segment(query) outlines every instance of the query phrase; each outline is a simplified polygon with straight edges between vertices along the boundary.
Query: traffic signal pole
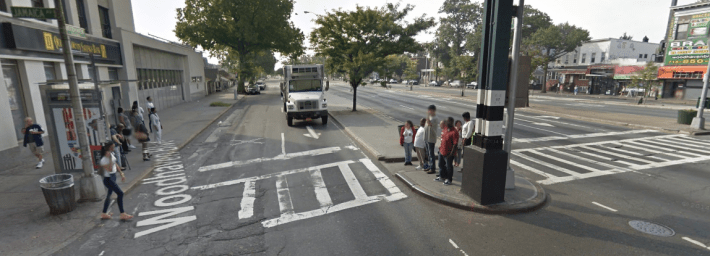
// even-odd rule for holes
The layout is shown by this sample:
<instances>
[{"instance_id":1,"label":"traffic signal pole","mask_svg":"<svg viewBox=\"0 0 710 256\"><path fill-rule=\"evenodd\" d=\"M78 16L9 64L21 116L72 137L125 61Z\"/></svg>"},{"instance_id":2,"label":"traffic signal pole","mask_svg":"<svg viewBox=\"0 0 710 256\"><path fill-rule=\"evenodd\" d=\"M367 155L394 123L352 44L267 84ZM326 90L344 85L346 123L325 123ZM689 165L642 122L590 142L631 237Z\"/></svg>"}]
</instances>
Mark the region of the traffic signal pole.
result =
<instances>
[{"instance_id":1,"label":"traffic signal pole","mask_svg":"<svg viewBox=\"0 0 710 256\"><path fill-rule=\"evenodd\" d=\"M512 146L514 119L516 100L516 91L518 83L518 73L520 58L520 46L522 34L522 27L524 12L524 0L519 0L519 3L516 9L515 29L514 30L512 52L511 78L508 96L507 118L506 123L506 129L504 145L504 149L508 155L507 164L506 181L505 185L506 189L515 189L515 174L513 169L510 165L510 161Z\"/></svg>"},{"instance_id":2,"label":"traffic signal pole","mask_svg":"<svg viewBox=\"0 0 710 256\"><path fill-rule=\"evenodd\" d=\"M691 127L692 128L700 130L704 130L705 120L703 116L705 107L705 102L707 97L708 89L708 77L710 73L710 61L705 74L703 77L703 87L698 107L697 116L692 120Z\"/></svg>"},{"instance_id":3,"label":"traffic signal pole","mask_svg":"<svg viewBox=\"0 0 710 256\"><path fill-rule=\"evenodd\" d=\"M71 50L71 44L66 29L66 23L64 14L63 5L61 0L54 0L56 16L58 23L59 32L62 43L62 47L69 84L69 89L74 120L79 143L82 162L83 175L80 180L80 201L98 201L103 199L104 191L101 178L94 173L92 157L86 129L86 122L83 114L83 110L73 56Z\"/></svg>"}]
</instances>

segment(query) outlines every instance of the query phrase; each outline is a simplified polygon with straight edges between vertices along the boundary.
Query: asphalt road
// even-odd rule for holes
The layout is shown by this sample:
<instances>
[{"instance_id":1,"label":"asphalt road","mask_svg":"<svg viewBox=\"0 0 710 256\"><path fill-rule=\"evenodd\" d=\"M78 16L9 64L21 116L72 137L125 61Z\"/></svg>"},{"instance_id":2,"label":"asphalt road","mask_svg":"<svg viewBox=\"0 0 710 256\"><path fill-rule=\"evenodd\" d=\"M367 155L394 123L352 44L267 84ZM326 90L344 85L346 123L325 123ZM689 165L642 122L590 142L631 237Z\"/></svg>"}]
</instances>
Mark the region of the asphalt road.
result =
<instances>
[{"instance_id":1,"label":"asphalt road","mask_svg":"<svg viewBox=\"0 0 710 256\"><path fill-rule=\"evenodd\" d=\"M440 205L412 193L379 163L368 158L335 124L321 125L321 121L295 122L294 127L287 127L285 115L281 110L277 81L268 81L269 89L260 95L248 96L217 124L213 125L175 155L170 153L170 144L154 145L155 159L161 166L139 186L126 195L126 210L137 217L128 222L109 220L58 252L58 255L701 255L710 251L681 237L686 237L706 246L710 244L708 216L710 212L708 161L697 161L657 168L642 168L592 177L577 176L572 180L543 185L552 196L552 204L534 213L499 216L477 214ZM520 126L515 127L515 150L548 150L543 148L606 141L665 136L657 132L630 133L624 128L527 114L519 117ZM368 87L358 90L360 106L375 108L395 118L418 120L428 104L437 104L441 116L459 116L462 111L474 111L470 103L421 97L404 93L391 93ZM629 227L629 220L647 220L675 229L675 236L662 237L643 234ZM546 176L521 168L517 171L536 182L565 175L520 159L522 164L549 172ZM348 87L332 84L328 97L349 97ZM571 170L578 170L580 166L564 165ZM688 154L697 151L677 148ZM698 146L708 141L687 143ZM581 161L566 156L567 162ZM613 210L598 206L593 201Z\"/></svg>"},{"instance_id":2,"label":"asphalt road","mask_svg":"<svg viewBox=\"0 0 710 256\"><path fill-rule=\"evenodd\" d=\"M629 114L643 116L649 116L669 118L677 118L677 109L667 109L648 107L641 107L629 105L625 106L621 104L628 104L632 101L618 98L605 98L594 99L579 97L561 97L533 94L530 100L530 105L547 105L567 108L573 110L589 110L604 113L612 113ZM456 88L434 87L416 85L411 88L416 91L442 93L454 97L460 97L462 91ZM475 89L465 89L464 94L466 99L475 100L477 94ZM392 88L403 89L407 90L411 87L400 84L391 84ZM703 116L710 119L710 114L706 111ZM668 104L668 106L679 107L684 107L686 106ZM685 108L693 108L689 106ZM554 93L547 93L549 95Z\"/></svg>"}]
</instances>

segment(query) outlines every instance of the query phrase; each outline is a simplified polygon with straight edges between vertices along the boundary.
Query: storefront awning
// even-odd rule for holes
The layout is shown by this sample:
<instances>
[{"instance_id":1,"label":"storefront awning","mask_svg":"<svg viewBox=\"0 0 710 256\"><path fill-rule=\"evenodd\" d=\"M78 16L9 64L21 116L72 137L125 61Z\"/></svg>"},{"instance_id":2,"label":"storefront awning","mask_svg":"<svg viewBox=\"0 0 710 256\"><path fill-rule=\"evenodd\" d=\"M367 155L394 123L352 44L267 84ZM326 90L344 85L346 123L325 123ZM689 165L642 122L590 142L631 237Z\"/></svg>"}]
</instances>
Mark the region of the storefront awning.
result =
<instances>
[{"instance_id":1,"label":"storefront awning","mask_svg":"<svg viewBox=\"0 0 710 256\"><path fill-rule=\"evenodd\" d=\"M615 67L614 75L614 79L617 80L626 80L631 79L634 77L638 76L638 72L642 71L645 67L643 66L617 66L619 67Z\"/></svg>"},{"instance_id":2,"label":"storefront awning","mask_svg":"<svg viewBox=\"0 0 710 256\"><path fill-rule=\"evenodd\" d=\"M667 66L659 67L658 72L658 79L669 79L680 78L678 75L674 76L675 73L684 74L700 73L700 79L707 69L707 66ZM691 76L688 78L695 77L696 76Z\"/></svg>"}]
</instances>

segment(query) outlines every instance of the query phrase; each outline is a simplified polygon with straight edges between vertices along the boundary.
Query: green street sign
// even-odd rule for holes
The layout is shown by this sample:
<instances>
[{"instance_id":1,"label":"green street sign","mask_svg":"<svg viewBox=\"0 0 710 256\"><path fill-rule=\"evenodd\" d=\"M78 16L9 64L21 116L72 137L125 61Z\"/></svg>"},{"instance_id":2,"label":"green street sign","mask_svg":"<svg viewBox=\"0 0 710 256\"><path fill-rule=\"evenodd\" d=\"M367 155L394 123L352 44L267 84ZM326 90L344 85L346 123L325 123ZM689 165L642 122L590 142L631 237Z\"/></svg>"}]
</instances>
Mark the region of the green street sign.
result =
<instances>
[{"instance_id":1,"label":"green street sign","mask_svg":"<svg viewBox=\"0 0 710 256\"><path fill-rule=\"evenodd\" d=\"M56 14L54 8L43 8L21 7L11 7L11 11L14 18L24 18L47 19L56 19Z\"/></svg>"}]
</instances>

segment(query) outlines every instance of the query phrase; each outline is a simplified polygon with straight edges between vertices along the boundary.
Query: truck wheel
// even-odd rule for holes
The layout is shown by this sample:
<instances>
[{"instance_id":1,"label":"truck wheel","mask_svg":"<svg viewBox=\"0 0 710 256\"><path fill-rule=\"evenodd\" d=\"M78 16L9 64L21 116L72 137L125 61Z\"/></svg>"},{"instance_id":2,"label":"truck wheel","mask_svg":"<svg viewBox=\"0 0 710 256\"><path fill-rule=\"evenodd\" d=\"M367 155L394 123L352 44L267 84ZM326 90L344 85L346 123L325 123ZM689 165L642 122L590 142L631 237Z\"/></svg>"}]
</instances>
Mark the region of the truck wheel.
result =
<instances>
[{"instance_id":1,"label":"truck wheel","mask_svg":"<svg viewBox=\"0 0 710 256\"><path fill-rule=\"evenodd\" d=\"M321 116L321 120L323 125L327 125L328 120L328 116L323 116L322 118Z\"/></svg>"},{"instance_id":2,"label":"truck wheel","mask_svg":"<svg viewBox=\"0 0 710 256\"><path fill-rule=\"evenodd\" d=\"M289 126L293 126L293 117L291 117L287 116L287 125Z\"/></svg>"}]
</instances>

